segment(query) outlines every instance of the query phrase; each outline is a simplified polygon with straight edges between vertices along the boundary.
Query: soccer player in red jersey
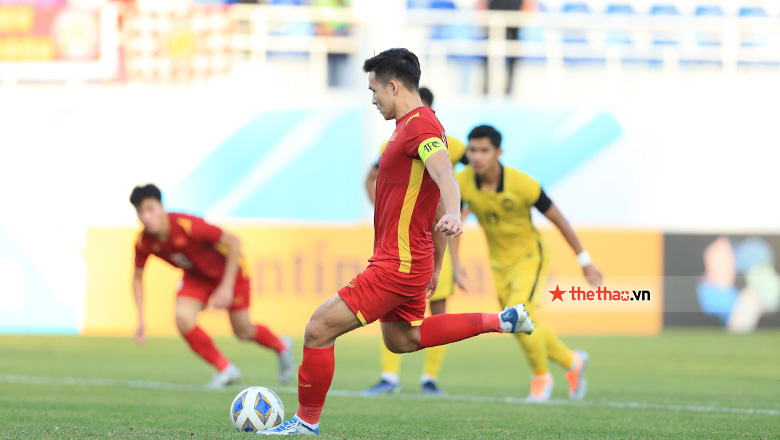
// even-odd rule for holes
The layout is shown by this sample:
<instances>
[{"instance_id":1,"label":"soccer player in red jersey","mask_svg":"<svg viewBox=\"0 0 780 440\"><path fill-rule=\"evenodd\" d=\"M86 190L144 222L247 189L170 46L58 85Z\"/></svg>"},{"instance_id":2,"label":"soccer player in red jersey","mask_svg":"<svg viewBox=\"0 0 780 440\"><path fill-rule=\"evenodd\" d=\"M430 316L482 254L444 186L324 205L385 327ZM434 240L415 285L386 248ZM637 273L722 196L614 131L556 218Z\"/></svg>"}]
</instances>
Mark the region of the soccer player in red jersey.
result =
<instances>
[{"instance_id":1,"label":"soccer player in red jersey","mask_svg":"<svg viewBox=\"0 0 780 440\"><path fill-rule=\"evenodd\" d=\"M290 338L279 338L265 326L251 323L248 311L250 300L250 281L241 266L240 240L234 235L195 216L177 213L167 213L162 204L161 191L153 184L134 187L130 199L143 226L135 246L135 270L132 284L139 320L135 335L136 343L145 344L145 335L143 271L149 255L154 255L170 264L183 270L183 276L176 299L175 318L177 327L194 352L217 369L210 384L213 388L221 388L240 379L242 373L216 347L211 339L196 323L197 316L207 305L209 298L213 296L212 308L227 308L234 333L241 340L252 341L276 351L278 356L280 382L285 383L292 377L294 370L294 360Z\"/></svg>"},{"instance_id":2,"label":"soccer player in red jersey","mask_svg":"<svg viewBox=\"0 0 780 440\"><path fill-rule=\"evenodd\" d=\"M396 127L380 160L376 184L374 253L367 268L315 311L305 329L303 357L298 376L298 410L294 417L272 429L259 432L270 435L318 434L320 417L334 373L334 343L339 336L380 319L385 346L395 353L406 353L455 342L489 332L533 332L534 326L522 305L516 305L499 314L491 313L444 314L424 318L426 291L435 292L448 237L462 234L459 191L448 155L445 131L432 109L423 106L418 92L421 73L417 56L406 49L389 49L365 61L363 69L368 75L369 88L373 94L372 102L386 120L396 119Z\"/></svg>"}]
</instances>

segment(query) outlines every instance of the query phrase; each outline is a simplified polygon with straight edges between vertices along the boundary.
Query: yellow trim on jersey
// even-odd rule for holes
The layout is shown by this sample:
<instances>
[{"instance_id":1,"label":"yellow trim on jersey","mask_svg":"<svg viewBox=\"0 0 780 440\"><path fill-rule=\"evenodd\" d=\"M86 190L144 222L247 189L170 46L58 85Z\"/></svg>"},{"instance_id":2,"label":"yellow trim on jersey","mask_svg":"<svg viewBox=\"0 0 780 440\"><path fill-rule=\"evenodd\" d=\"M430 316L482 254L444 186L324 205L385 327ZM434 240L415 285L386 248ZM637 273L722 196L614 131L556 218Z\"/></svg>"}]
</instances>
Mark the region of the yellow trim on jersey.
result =
<instances>
[{"instance_id":1,"label":"yellow trim on jersey","mask_svg":"<svg viewBox=\"0 0 780 440\"><path fill-rule=\"evenodd\" d=\"M411 116L407 121L405 125L406 126L408 126L409 122L415 117L419 117L420 116L420 112L417 112L417 113Z\"/></svg>"},{"instance_id":2,"label":"yellow trim on jersey","mask_svg":"<svg viewBox=\"0 0 780 440\"><path fill-rule=\"evenodd\" d=\"M227 258L229 251L227 245L221 243L217 243L213 246L218 252ZM246 266L246 262L243 256L244 255L240 255L238 263L240 268L245 276L248 275L247 267Z\"/></svg>"},{"instance_id":3,"label":"yellow trim on jersey","mask_svg":"<svg viewBox=\"0 0 780 440\"><path fill-rule=\"evenodd\" d=\"M356 313L356 317L358 318L362 325L362 326L366 326L368 324L367 321L362 313L358 310Z\"/></svg>"},{"instance_id":4,"label":"yellow trim on jersey","mask_svg":"<svg viewBox=\"0 0 780 440\"><path fill-rule=\"evenodd\" d=\"M447 150L447 147L445 143L441 138L436 137L432 137L423 141L418 147L418 153L424 164L430 156L442 150Z\"/></svg>"},{"instance_id":5,"label":"yellow trim on jersey","mask_svg":"<svg viewBox=\"0 0 780 440\"><path fill-rule=\"evenodd\" d=\"M177 218L177 223L182 226L182 227L185 231L187 235L191 236L192 234L192 222L190 219L182 218Z\"/></svg>"},{"instance_id":6,"label":"yellow trim on jersey","mask_svg":"<svg viewBox=\"0 0 780 440\"><path fill-rule=\"evenodd\" d=\"M399 260L400 258L399 272L410 273L411 269L412 260L409 237L409 229L414 209L421 186L425 168L423 161L414 159L412 163L408 187L404 199L401 212L398 223L398 228L397 232L398 240Z\"/></svg>"},{"instance_id":7,"label":"yellow trim on jersey","mask_svg":"<svg viewBox=\"0 0 780 440\"><path fill-rule=\"evenodd\" d=\"M422 324L423 320L414 320L416 321L411 321L410 324L413 327L420 326Z\"/></svg>"}]
</instances>

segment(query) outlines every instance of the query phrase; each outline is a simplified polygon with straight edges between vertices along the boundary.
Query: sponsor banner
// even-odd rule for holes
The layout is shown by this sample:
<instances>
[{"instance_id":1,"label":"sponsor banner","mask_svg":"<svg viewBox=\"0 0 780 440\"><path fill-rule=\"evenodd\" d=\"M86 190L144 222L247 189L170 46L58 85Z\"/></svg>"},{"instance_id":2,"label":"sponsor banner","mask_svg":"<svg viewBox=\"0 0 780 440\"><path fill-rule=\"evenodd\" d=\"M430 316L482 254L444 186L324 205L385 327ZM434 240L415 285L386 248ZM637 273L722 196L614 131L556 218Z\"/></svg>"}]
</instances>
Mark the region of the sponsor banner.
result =
<instances>
[{"instance_id":1,"label":"sponsor banner","mask_svg":"<svg viewBox=\"0 0 780 440\"><path fill-rule=\"evenodd\" d=\"M776 256L780 250L780 235L762 235L666 234L664 238L664 282L666 291L675 293L666 298L663 313L664 326L708 326L723 327L729 331L737 333L749 333L760 327L780 327L780 282Z\"/></svg>"},{"instance_id":2,"label":"sponsor banner","mask_svg":"<svg viewBox=\"0 0 780 440\"><path fill-rule=\"evenodd\" d=\"M314 309L365 268L372 251L373 233L371 226L365 225L326 227L225 226L242 239L242 249L252 282L250 314L253 320L267 324L276 332L300 335ZM605 276L604 285L612 289L642 289L650 292L652 301L628 302L619 309L601 308L575 301L550 302L551 295L539 297L537 319L563 334L654 334L661 329L660 311L663 294L660 280L662 235L654 232L624 232L580 231L580 236ZM90 228L87 235L87 288L82 333L88 335L131 335L138 323L131 288L133 268L133 247L138 231L130 228ZM458 290L448 302L448 313L499 311L483 234L477 227L469 226L462 240L461 259L469 274L468 291ZM181 276L180 271L153 257L147 264L144 277L147 330L150 335L175 335L176 331L173 316L175 293ZM586 286L575 257L557 231L544 231L552 257L549 290L555 289L555 284ZM209 309L200 316L199 324L215 335L231 333L226 311ZM359 332L378 334L379 326L373 325Z\"/></svg>"},{"instance_id":3,"label":"sponsor banner","mask_svg":"<svg viewBox=\"0 0 780 440\"><path fill-rule=\"evenodd\" d=\"M100 51L100 19L98 10L69 7L64 3L40 3L22 4L0 4L0 62L43 61L68 61L72 60L95 61L99 59Z\"/></svg>"}]
</instances>

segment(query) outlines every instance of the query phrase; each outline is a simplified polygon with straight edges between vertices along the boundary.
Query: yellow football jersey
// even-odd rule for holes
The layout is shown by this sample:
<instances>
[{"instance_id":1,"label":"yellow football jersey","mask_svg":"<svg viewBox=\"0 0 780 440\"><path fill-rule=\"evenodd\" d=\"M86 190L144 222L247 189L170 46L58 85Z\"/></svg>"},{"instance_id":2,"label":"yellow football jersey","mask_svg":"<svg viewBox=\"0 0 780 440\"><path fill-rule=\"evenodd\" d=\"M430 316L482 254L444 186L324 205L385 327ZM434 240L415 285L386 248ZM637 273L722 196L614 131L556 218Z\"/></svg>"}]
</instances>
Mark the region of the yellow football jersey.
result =
<instances>
[{"instance_id":1,"label":"yellow football jersey","mask_svg":"<svg viewBox=\"0 0 780 440\"><path fill-rule=\"evenodd\" d=\"M495 192L485 192L480 186L472 166L468 166L455 176L459 184L462 200L476 216L485 233L488 244L491 265L495 268L507 268L519 263L530 253L538 253L541 236L531 220L531 209L539 199L542 190L540 184L530 176L518 170L502 166L502 178Z\"/></svg>"},{"instance_id":2,"label":"yellow football jersey","mask_svg":"<svg viewBox=\"0 0 780 440\"><path fill-rule=\"evenodd\" d=\"M450 136L446 136L447 140L447 144L449 155L449 157L453 167L459 162L466 163L465 154L466 150L466 146L458 139L454 137ZM382 144L380 151L380 156L384 151L387 145L387 142Z\"/></svg>"}]
</instances>

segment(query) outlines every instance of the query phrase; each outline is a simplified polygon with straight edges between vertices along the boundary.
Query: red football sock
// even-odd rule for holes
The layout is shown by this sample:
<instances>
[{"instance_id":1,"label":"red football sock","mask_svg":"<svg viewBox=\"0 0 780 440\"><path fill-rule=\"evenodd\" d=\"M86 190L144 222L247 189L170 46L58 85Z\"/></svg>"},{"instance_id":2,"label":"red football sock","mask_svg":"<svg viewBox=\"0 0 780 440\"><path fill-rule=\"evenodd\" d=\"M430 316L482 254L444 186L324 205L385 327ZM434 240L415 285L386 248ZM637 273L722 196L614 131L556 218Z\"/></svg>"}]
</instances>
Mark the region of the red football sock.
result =
<instances>
[{"instance_id":1,"label":"red football sock","mask_svg":"<svg viewBox=\"0 0 780 440\"><path fill-rule=\"evenodd\" d=\"M335 367L334 346L318 349L303 346L303 358L299 368L298 381L298 393L299 407L296 414L303 421L310 424L318 423L333 376Z\"/></svg>"},{"instance_id":2,"label":"red football sock","mask_svg":"<svg viewBox=\"0 0 780 440\"><path fill-rule=\"evenodd\" d=\"M211 338L201 329L196 325L191 331L181 334L189 344L192 350L207 362L215 366L218 371L222 371L226 369L230 363L215 346Z\"/></svg>"},{"instance_id":3,"label":"red football sock","mask_svg":"<svg viewBox=\"0 0 780 440\"><path fill-rule=\"evenodd\" d=\"M274 350L278 353L281 353L286 347L285 343L265 326L260 324L256 324L255 327L256 331L254 339L257 343L263 346L270 348Z\"/></svg>"},{"instance_id":4,"label":"red football sock","mask_svg":"<svg viewBox=\"0 0 780 440\"><path fill-rule=\"evenodd\" d=\"M500 332L500 325L498 314L494 313L469 313L465 314L445 314L435 315L424 319L420 327L421 337L418 349L419 350L429 347L443 345L455 342L489 332Z\"/></svg>"}]
</instances>

